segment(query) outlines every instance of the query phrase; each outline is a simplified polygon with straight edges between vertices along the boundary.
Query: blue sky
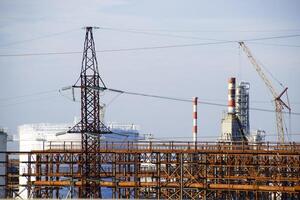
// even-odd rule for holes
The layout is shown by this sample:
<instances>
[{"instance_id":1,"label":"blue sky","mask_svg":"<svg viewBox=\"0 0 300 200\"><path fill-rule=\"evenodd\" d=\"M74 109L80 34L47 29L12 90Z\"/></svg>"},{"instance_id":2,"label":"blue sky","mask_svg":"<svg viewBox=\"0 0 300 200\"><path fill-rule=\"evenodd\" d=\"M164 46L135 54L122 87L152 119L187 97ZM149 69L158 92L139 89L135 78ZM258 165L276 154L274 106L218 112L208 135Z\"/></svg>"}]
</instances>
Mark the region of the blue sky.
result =
<instances>
[{"instance_id":1,"label":"blue sky","mask_svg":"<svg viewBox=\"0 0 300 200\"><path fill-rule=\"evenodd\" d=\"M84 36L83 26L92 25L104 27L94 33L97 50L158 46L210 42L208 39L233 40L300 34L299 1L153 1L127 1L123 0L91 1L33 1L1 0L0 5L0 55L7 54L40 53L51 52L82 51ZM271 95L247 59L235 43L228 44L123 52L105 52L97 54L101 74L107 86L113 88L174 97L187 98L198 97L203 100L226 104L227 92L227 79L234 75L239 80L249 81L251 85L251 106L272 109ZM0 57L0 126L9 128L11 133L16 133L18 125L26 123L52 122L56 123L73 121L74 116L80 116L80 104L72 102L57 92L60 88L74 83L79 76L81 61L81 54L61 55L11 57L5 56ZM107 106L106 121L113 121L140 124L143 133L152 133L157 137L190 137L192 128L192 104L122 95ZM289 97L294 112L300 112L299 76L300 72L300 37L268 40L248 44L255 56L276 78L289 87ZM222 113L225 108L199 104L199 136L201 140L208 140L200 136L217 137L220 133L220 124ZM274 140L275 128L275 114L255 111L251 111L251 129L261 128L267 131L270 140ZM292 116L292 132L300 135L300 116ZM102 98L103 102L109 103L116 95L106 92ZM21 98L12 97L53 90L55 92ZM271 79L277 89L282 90L275 80ZM300 137L293 134L292 139L300 141ZM129 29L144 33L125 32ZM294 45L299 47L281 46L275 45Z\"/></svg>"}]
</instances>

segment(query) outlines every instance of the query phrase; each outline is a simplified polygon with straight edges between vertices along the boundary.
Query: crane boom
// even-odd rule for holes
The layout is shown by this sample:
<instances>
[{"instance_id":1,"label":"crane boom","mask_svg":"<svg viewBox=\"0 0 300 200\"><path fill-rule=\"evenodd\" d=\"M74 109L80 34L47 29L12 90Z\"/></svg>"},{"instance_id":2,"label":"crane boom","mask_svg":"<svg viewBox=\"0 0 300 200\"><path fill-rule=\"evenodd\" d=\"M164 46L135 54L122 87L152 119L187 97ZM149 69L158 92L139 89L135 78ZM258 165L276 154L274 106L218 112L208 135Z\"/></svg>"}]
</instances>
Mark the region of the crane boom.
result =
<instances>
[{"instance_id":1,"label":"crane boom","mask_svg":"<svg viewBox=\"0 0 300 200\"><path fill-rule=\"evenodd\" d=\"M239 42L239 44L243 50L246 54L248 58L261 78L264 82L265 84L272 94L273 97L276 98L278 96L276 91L274 87L272 86L271 81L270 81L262 70L262 69L253 56L250 50L245 44L244 42Z\"/></svg>"},{"instance_id":2,"label":"crane boom","mask_svg":"<svg viewBox=\"0 0 300 200\"><path fill-rule=\"evenodd\" d=\"M290 112L291 110L288 104L284 103L281 98L285 92L286 94L288 88L286 88L278 95L270 80L268 79L266 75L263 71L261 67L257 62L253 56L250 50L245 44L242 40L239 44L240 46L246 54L248 58L254 67L258 74L272 94L275 105L276 121L277 133L278 139L277 137L278 142L284 143L285 135L284 131L283 116L282 109L287 108Z\"/></svg>"}]
</instances>

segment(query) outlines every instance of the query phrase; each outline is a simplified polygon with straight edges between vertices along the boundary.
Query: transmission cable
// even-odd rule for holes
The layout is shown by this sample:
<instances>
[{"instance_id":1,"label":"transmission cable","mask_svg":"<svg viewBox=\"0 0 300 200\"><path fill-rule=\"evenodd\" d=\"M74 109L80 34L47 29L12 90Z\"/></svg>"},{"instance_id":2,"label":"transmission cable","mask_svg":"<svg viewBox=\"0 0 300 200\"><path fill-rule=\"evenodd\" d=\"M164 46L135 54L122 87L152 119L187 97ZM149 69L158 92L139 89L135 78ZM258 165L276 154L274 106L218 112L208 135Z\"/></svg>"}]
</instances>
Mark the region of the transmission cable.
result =
<instances>
[{"instance_id":1,"label":"transmission cable","mask_svg":"<svg viewBox=\"0 0 300 200\"><path fill-rule=\"evenodd\" d=\"M12 42L8 43L0 44L0 47L2 47L14 45L22 43L24 43L28 42L42 39L56 36L61 35L67 33L74 32L72 31L81 30L77 28L76 29L72 29L61 32L60 32L49 34L44 35L37 37L24 40Z\"/></svg>"},{"instance_id":2,"label":"transmission cable","mask_svg":"<svg viewBox=\"0 0 300 200\"><path fill-rule=\"evenodd\" d=\"M112 28L107 28L103 27L100 29L104 30L117 31L122 32L126 32L138 34L150 35L155 36L172 37L176 38L191 39L203 40L220 41L228 41L232 42L229 40L216 39L208 38L203 38L195 36L190 36L178 35L162 33L158 33L143 31L131 30Z\"/></svg>"},{"instance_id":3,"label":"transmission cable","mask_svg":"<svg viewBox=\"0 0 300 200\"><path fill-rule=\"evenodd\" d=\"M300 45L296 45L286 44L280 44L270 43L266 43L256 42L248 41L248 43L259 45L274 46L290 47L292 47L299 48L300 46Z\"/></svg>"},{"instance_id":4,"label":"transmission cable","mask_svg":"<svg viewBox=\"0 0 300 200\"><path fill-rule=\"evenodd\" d=\"M125 28L108 27L104 27L102 26L99 28L104 29L112 29L116 30L133 31L138 31L157 32L169 32L186 33L190 33L209 32L222 32L220 33L229 32L300 32L300 29L295 28L291 29L274 29L256 30L250 30L252 29L246 30L220 30L222 29L216 30L212 30L214 29L208 30L210 29L191 30L165 29L152 29L130 28L131 27Z\"/></svg>"},{"instance_id":5,"label":"transmission cable","mask_svg":"<svg viewBox=\"0 0 300 200\"><path fill-rule=\"evenodd\" d=\"M277 36L260 38L256 38L240 40L232 40L226 41L212 42L200 43L180 44L174 45L154 46L145 47L127 48L113 49L99 50L95 52L103 52L101 53L110 52L118 52L129 51L150 50L160 49L177 48L187 47L198 46L213 45L222 44L235 43L241 41L247 41L245 42L254 41L266 40L277 39L288 38L299 37L300 35L300 34L297 34L293 35L289 35ZM35 56L56 55L65 55L78 54L82 54L82 51L70 51L68 52L54 52L36 53L32 53L12 54L0 54L0 57L9 57L28 56Z\"/></svg>"},{"instance_id":6,"label":"transmission cable","mask_svg":"<svg viewBox=\"0 0 300 200\"><path fill-rule=\"evenodd\" d=\"M108 88L98 87L100 88L91 88L94 89L105 91L105 90L109 91L114 92L131 95L138 96L148 97L153 98L157 98L161 99L177 101L182 102L190 102L188 103L194 102L190 99L187 99L179 98L164 96L150 94L133 92ZM198 103L201 104L216 106L223 107L227 107L227 105L225 104L215 103L204 101L199 100ZM251 107L253 108L249 108L249 110L263 111L266 112L276 112L273 110L266 109ZM285 113L289 113L293 115L299 115L300 117L300 113L294 112L282 112Z\"/></svg>"},{"instance_id":7,"label":"transmission cable","mask_svg":"<svg viewBox=\"0 0 300 200\"><path fill-rule=\"evenodd\" d=\"M50 90L39 92L33 93L22 95L15 96L4 98L0 98L0 101L4 101L16 99L27 97L36 96L47 94L57 92L57 90L55 89L51 90Z\"/></svg>"},{"instance_id":8,"label":"transmission cable","mask_svg":"<svg viewBox=\"0 0 300 200\"><path fill-rule=\"evenodd\" d=\"M2 104L2 106L0 103L0 108L5 108L10 106L14 106L20 104L28 103L33 102L37 102L50 100L59 97L57 96L51 96L49 97L41 97L36 99L26 100L21 101L13 103L6 104Z\"/></svg>"},{"instance_id":9,"label":"transmission cable","mask_svg":"<svg viewBox=\"0 0 300 200\"><path fill-rule=\"evenodd\" d=\"M99 50L95 52L99 52L104 53L109 52L117 52L130 51L149 50L159 49L178 48L182 47L201 46L208 45L221 44L232 43L230 42L210 42L208 43L195 43L185 44L175 45L155 46L143 47L131 48L127 48L113 49ZM0 57L10 57L29 56L36 56L55 55L67 55L78 54L82 54L82 51L71 51L69 52L54 52L36 53L32 53L12 54L0 54Z\"/></svg>"},{"instance_id":10,"label":"transmission cable","mask_svg":"<svg viewBox=\"0 0 300 200\"><path fill-rule=\"evenodd\" d=\"M140 31L132 29L123 29L115 28L103 27L100 29L105 30L116 31L133 33L137 34L141 34L157 36L170 37L181 38L186 39L190 39L207 40L223 42L238 42L238 40L228 40L220 39L204 38L196 36L190 36L178 35L162 33L158 33L145 31ZM262 40L276 39L293 37L298 36L298 34L296 35L277 36L269 37L257 38L241 40L244 41L248 41L246 42ZM300 47L300 46L295 46L291 45L293 47ZM259 44L264 44L262 43L256 43ZM289 45L285 45L288 46L290 46ZM257 42L252 42L255 43ZM300 29L299 30L300 32Z\"/></svg>"}]
</instances>

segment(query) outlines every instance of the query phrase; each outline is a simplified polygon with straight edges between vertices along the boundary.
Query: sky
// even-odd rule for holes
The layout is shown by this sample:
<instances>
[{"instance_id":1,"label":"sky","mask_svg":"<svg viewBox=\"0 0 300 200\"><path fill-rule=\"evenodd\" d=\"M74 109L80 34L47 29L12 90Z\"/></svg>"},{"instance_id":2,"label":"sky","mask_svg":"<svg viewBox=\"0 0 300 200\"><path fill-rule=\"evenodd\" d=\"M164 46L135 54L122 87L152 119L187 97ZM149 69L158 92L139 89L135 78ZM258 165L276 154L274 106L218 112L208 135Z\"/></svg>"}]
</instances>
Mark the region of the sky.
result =
<instances>
[{"instance_id":1,"label":"sky","mask_svg":"<svg viewBox=\"0 0 300 200\"><path fill-rule=\"evenodd\" d=\"M225 40L233 41L300 34L300 1L259 0L247 1L229 0L217 1L155 1L99 0L95 1L21 0L0 0L0 126L8 129L10 134L17 134L18 125L30 123L68 123L73 121L75 116L80 116L80 103L70 101L71 91L57 92L63 87L73 85L79 77L82 53L64 54L47 54L61 52L79 52L83 51L84 33L83 26L97 26L101 29L94 30L94 34L100 73L107 87L128 91L190 99L196 95L200 101L198 108L199 141L216 140L221 131L221 117L226 108L201 104L201 100L210 102L227 104L227 82L230 77L235 76L238 82L245 81L250 82L250 107L269 109L273 110L272 96L236 42L217 44L129 51L106 51L121 49L208 43ZM139 125L143 134L153 134L157 138L173 139L180 138L188 140L192 135L192 103L124 95L118 95L110 92L106 92L101 95L101 101L107 105L105 122L131 123ZM300 37L292 37L245 42L257 59L265 67L266 73L279 93L283 90L278 81L288 88L289 100L291 104L292 112L300 113L300 95L299 91L300 81ZM275 113L250 110L250 130L263 129L267 134L266 140L276 141ZM300 141L300 115L285 115L286 124L291 128L288 141ZM78 93L75 99L80 100ZM48 55L35 55L45 53Z\"/></svg>"}]
</instances>

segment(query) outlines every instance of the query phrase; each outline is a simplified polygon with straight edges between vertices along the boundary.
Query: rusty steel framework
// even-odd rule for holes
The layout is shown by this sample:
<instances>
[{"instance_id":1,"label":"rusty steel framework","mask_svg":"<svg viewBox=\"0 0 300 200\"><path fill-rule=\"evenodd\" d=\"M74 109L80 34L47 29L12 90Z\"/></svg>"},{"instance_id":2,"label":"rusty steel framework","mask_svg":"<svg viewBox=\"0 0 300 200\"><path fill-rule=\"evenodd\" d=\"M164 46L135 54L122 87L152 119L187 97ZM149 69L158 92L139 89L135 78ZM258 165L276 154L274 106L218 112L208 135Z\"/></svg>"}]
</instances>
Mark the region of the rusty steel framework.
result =
<instances>
[{"instance_id":1,"label":"rusty steel framework","mask_svg":"<svg viewBox=\"0 0 300 200\"><path fill-rule=\"evenodd\" d=\"M74 85L73 87L80 87L81 93L81 121L68 131L70 133L81 133L81 148L82 154L79 160L80 164L78 167L81 171L81 177L77 177L81 182L81 187L79 191L79 197L84 198L97 198L101 197L101 191L98 182L100 180L99 173L101 166L99 161L100 157L99 153L100 145L100 138L101 134L111 133L100 120L100 97L98 88L100 87L100 82L105 89L105 85L99 74L94 40L93 35L93 29L98 27L85 27L86 31L81 71L80 78L81 82L79 86Z\"/></svg>"},{"instance_id":2,"label":"rusty steel framework","mask_svg":"<svg viewBox=\"0 0 300 200\"><path fill-rule=\"evenodd\" d=\"M97 162L101 167L94 182L103 194L102 198L169 199L296 199L300 199L300 143L280 144L266 143L262 144L228 143L209 143L177 142L111 143L102 143ZM81 170L82 158L84 154L78 145L65 143L63 144L52 144L48 146L48 150L27 152L28 158L28 172L19 175L27 178L27 184L23 185L28 189L28 197L39 198L80 198L83 183L80 177L85 176L85 172ZM12 184L7 183L7 194L11 194L10 190L14 189ZM8 172L7 177L11 176Z\"/></svg>"}]
</instances>

